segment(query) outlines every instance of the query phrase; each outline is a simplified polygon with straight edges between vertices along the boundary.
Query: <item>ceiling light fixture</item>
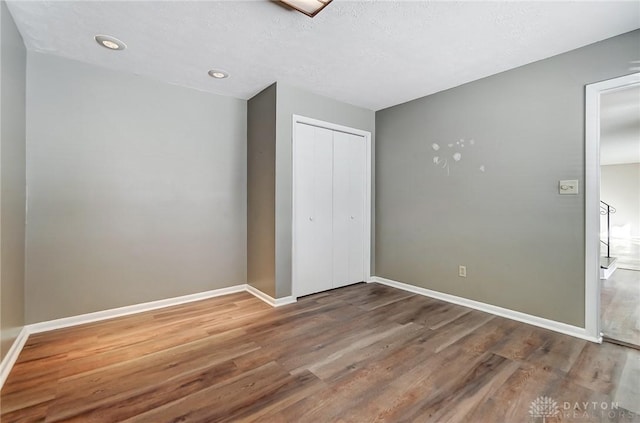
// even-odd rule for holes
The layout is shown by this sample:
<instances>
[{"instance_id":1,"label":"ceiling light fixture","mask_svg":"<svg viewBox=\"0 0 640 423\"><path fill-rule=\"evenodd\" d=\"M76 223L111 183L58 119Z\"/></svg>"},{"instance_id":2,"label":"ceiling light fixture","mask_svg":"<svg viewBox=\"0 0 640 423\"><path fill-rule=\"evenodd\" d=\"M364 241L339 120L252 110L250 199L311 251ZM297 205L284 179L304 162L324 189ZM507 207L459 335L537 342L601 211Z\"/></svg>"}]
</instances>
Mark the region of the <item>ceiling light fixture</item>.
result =
<instances>
[{"instance_id":1,"label":"ceiling light fixture","mask_svg":"<svg viewBox=\"0 0 640 423\"><path fill-rule=\"evenodd\" d=\"M280 0L280 2L285 4L294 9L310 17L314 17L316 15L328 5L333 0Z\"/></svg>"},{"instance_id":2,"label":"ceiling light fixture","mask_svg":"<svg viewBox=\"0 0 640 423\"><path fill-rule=\"evenodd\" d=\"M228 72L221 70L217 69L213 69L208 72L209 76L210 76L216 79L223 79L228 77L229 76Z\"/></svg>"},{"instance_id":3,"label":"ceiling light fixture","mask_svg":"<svg viewBox=\"0 0 640 423\"><path fill-rule=\"evenodd\" d=\"M126 44L117 38L106 35L97 35L93 38L95 38L96 42L103 47L107 48L111 50L123 50L126 48Z\"/></svg>"}]
</instances>

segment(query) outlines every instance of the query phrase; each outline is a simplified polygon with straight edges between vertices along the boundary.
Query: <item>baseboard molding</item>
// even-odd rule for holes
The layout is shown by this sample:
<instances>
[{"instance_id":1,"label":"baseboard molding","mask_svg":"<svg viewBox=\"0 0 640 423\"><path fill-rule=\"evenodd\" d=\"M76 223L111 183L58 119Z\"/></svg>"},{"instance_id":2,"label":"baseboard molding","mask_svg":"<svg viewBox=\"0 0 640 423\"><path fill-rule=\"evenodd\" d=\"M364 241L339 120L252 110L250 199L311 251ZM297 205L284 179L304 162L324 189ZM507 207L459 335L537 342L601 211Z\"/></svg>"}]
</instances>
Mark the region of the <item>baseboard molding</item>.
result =
<instances>
[{"instance_id":1,"label":"baseboard molding","mask_svg":"<svg viewBox=\"0 0 640 423\"><path fill-rule=\"evenodd\" d=\"M246 286L246 291L250 293L259 299L272 306L273 307L278 307L290 304L294 303L298 300L295 297L291 296L279 298L274 299L274 298L268 295L254 287L248 284Z\"/></svg>"},{"instance_id":2,"label":"baseboard molding","mask_svg":"<svg viewBox=\"0 0 640 423\"><path fill-rule=\"evenodd\" d=\"M233 293L246 291L246 285L244 284L198 293L154 301L106 310L26 325L22 330L5 357L0 364L0 389L1 389L27 340L30 335L33 334L95 322L129 315L201 300L216 297Z\"/></svg>"},{"instance_id":3,"label":"baseboard molding","mask_svg":"<svg viewBox=\"0 0 640 423\"><path fill-rule=\"evenodd\" d=\"M27 327L23 327L14 341L12 345L5 356L0 363L0 388L1 390L7 378L28 338L29 334Z\"/></svg>"},{"instance_id":4,"label":"baseboard molding","mask_svg":"<svg viewBox=\"0 0 640 423\"><path fill-rule=\"evenodd\" d=\"M602 343L602 338L592 336L583 328L516 311L477 301L420 287L375 276L373 276L369 282L374 282L440 300L474 309L521 322L597 343Z\"/></svg>"},{"instance_id":5,"label":"baseboard molding","mask_svg":"<svg viewBox=\"0 0 640 423\"><path fill-rule=\"evenodd\" d=\"M111 309L79 315L31 324L24 326L4 358L0 363L0 390L4 383L24 346L31 334L40 333L125 316L211 298L239 292L248 292L273 307L277 307L297 302L296 298L291 296L275 299L270 296L247 284L242 284L234 286L181 296Z\"/></svg>"},{"instance_id":6,"label":"baseboard molding","mask_svg":"<svg viewBox=\"0 0 640 423\"><path fill-rule=\"evenodd\" d=\"M2 388L21 351L28 339L28 335L59 329L115 318L206 299L245 291L274 307L295 303L297 299L292 296L275 299L252 286L248 284L242 284L229 287L182 296L90 313L27 325L23 327L7 353L0 363L0 389ZM496 315L547 329L593 342L602 343L602 338L590 336L585 329L559 322L472 300L419 287L375 276L372 276L367 282L374 282L440 300L471 308Z\"/></svg>"},{"instance_id":7,"label":"baseboard molding","mask_svg":"<svg viewBox=\"0 0 640 423\"><path fill-rule=\"evenodd\" d=\"M228 287L176 297L143 303L111 309L90 313L58 319L27 325L29 333L37 333L59 329L129 315L182 304L245 291L245 284Z\"/></svg>"},{"instance_id":8,"label":"baseboard molding","mask_svg":"<svg viewBox=\"0 0 640 423\"><path fill-rule=\"evenodd\" d=\"M610 278L617 269L617 265L615 262L611 267L607 268L600 268L600 280L606 280Z\"/></svg>"}]
</instances>

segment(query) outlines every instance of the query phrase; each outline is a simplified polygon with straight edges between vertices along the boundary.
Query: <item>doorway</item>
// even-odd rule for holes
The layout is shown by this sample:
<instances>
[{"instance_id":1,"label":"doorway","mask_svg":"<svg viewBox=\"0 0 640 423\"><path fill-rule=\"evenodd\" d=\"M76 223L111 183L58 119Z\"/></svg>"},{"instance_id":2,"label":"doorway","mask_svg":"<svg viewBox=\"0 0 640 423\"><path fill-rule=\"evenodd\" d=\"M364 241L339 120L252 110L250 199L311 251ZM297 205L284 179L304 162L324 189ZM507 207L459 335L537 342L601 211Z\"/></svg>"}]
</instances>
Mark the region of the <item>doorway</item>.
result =
<instances>
[{"instance_id":1,"label":"doorway","mask_svg":"<svg viewBox=\"0 0 640 423\"><path fill-rule=\"evenodd\" d=\"M586 216L586 255L587 329L607 341L640 348L640 74L634 74L586 86L586 175L585 186Z\"/></svg>"}]
</instances>

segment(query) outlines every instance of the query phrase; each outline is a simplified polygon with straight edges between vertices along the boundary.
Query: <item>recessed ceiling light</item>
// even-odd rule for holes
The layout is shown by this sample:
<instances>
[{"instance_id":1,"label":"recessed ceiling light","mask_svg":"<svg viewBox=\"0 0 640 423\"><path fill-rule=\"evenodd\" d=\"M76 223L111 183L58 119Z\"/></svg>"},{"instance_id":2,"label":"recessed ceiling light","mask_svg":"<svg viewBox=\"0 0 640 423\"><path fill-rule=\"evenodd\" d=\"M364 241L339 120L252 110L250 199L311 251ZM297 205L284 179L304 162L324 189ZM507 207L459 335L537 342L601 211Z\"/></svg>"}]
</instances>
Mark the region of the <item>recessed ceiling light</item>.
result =
<instances>
[{"instance_id":1,"label":"recessed ceiling light","mask_svg":"<svg viewBox=\"0 0 640 423\"><path fill-rule=\"evenodd\" d=\"M229 76L228 72L221 70L217 69L213 69L208 72L209 76L210 76L217 79L223 79L228 77Z\"/></svg>"},{"instance_id":2,"label":"recessed ceiling light","mask_svg":"<svg viewBox=\"0 0 640 423\"><path fill-rule=\"evenodd\" d=\"M100 45L111 50L123 50L126 48L126 44L117 38L106 35L96 35L95 38L96 42Z\"/></svg>"}]
</instances>

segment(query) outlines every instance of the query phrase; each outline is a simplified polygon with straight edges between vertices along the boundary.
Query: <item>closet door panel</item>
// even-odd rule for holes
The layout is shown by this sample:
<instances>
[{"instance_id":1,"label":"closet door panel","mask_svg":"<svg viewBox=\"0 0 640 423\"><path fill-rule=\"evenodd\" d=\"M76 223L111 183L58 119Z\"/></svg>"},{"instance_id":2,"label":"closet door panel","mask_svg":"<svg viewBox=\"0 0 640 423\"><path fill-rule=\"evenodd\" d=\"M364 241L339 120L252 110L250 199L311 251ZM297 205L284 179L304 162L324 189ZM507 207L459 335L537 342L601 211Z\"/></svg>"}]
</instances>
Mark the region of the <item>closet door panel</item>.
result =
<instances>
[{"instance_id":1,"label":"closet door panel","mask_svg":"<svg viewBox=\"0 0 640 423\"><path fill-rule=\"evenodd\" d=\"M348 181L350 176L350 166L349 141L345 133L336 132L334 135L334 166L333 171L334 175L333 186L333 230L334 234L333 253L333 288L349 284L349 233L350 219L349 200L350 190Z\"/></svg>"},{"instance_id":2,"label":"closet door panel","mask_svg":"<svg viewBox=\"0 0 640 423\"><path fill-rule=\"evenodd\" d=\"M366 203L366 145L364 137L353 135L349 135L349 153L351 158L350 163L349 185L350 189L349 202L349 229L348 233L349 239L349 264L348 279L350 283L362 282L365 278L364 260L365 256L365 232L370 229L365 227Z\"/></svg>"},{"instance_id":3,"label":"closet door panel","mask_svg":"<svg viewBox=\"0 0 640 423\"><path fill-rule=\"evenodd\" d=\"M364 277L364 214L366 182L365 176L366 145L363 137L339 132L334 132L334 173L333 194L334 204L333 208L334 228L333 261L334 265L333 280L334 287L342 286L363 281Z\"/></svg>"},{"instance_id":4,"label":"closet door panel","mask_svg":"<svg viewBox=\"0 0 640 423\"><path fill-rule=\"evenodd\" d=\"M316 167L314 196L315 212L312 224L315 228L314 233L314 238L309 241L316 245L317 258L314 269L317 285L320 289L315 290L314 292L324 291L332 288L331 273L332 275L333 261L332 249L333 243L333 155L333 132L327 129L315 127L315 163Z\"/></svg>"},{"instance_id":5,"label":"closet door panel","mask_svg":"<svg viewBox=\"0 0 640 423\"><path fill-rule=\"evenodd\" d=\"M296 124L296 144L294 148L294 219L295 235L294 273L296 290L295 295L301 296L333 288L331 279L332 265L332 246L333 242L332 231L333 164L332 131L303 124Z\"/></svg>"}]
</instances>

